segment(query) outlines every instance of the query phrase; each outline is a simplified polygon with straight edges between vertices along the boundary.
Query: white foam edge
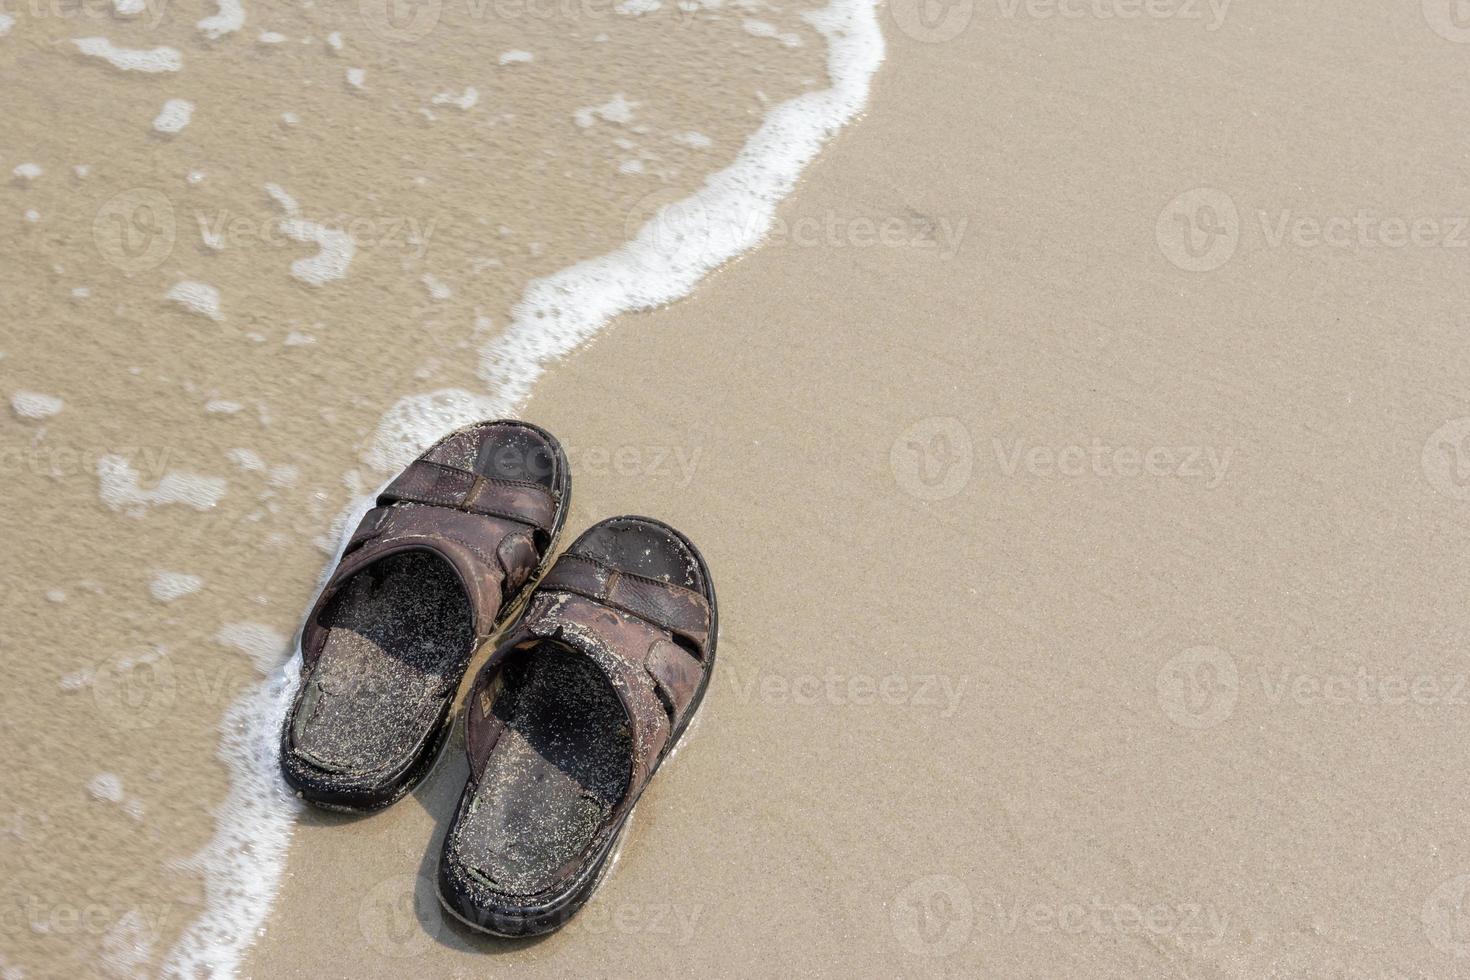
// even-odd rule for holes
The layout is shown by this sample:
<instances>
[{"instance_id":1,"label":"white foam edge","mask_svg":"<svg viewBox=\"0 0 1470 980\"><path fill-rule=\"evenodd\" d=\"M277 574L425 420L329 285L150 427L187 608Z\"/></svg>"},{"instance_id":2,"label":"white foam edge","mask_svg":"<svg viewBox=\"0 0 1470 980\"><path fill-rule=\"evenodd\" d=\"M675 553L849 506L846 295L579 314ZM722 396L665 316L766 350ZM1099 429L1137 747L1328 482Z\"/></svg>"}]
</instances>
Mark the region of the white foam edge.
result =
<instances>
[{"instance_id":1,"label":"white foam edge","mask_svg":"<svg viewBox=\"0 0 1470 980\"><path fill-rule=\"evenodd\" d=\"M160 969L160 976L185 978L238 976L245 955L263 928L278 894L297 818L304 805L280 776L278 735L299 684L302 662L299 629L290 656L230 705L220 723L220 740L216 755L230 772L230 788L215 813L215 833L199 851L181 863L181 868L201 874L205 892L204 911L188 925L170 949ZM373 504L377 493L355 497L333 523L339 543L323 570L308 609L313 608L342 556L352 530Z\"/></svg>"},{"instance_id":2,"label":"white foam edge","mask_svg":"<svg viewBox=\"0 0 1470 980\"><path fill-rule=\"evenodd\" d=\"M530 283L506 332L481 350L481 377L495 389L493 396L452 389L401 398L385 415L364 460L380 471L396 471L446 431L482 418L512 415L549 363L573 351L619 314L667 304L688 294L704 275L757 244L770 228L776 207L827 140L865 107L870 83L885 53L874 0L833 0L828 7L803 15L827 39L830 89L805 93L775 107L729 167L712 175L694 195L661 209L633 240L614 251ZM218 812L216 834L188 863L205 877L205 910L176 941L163 965L165 976L233 975L265 922L278 891L299 802L279 777L277 735L300 678L299 633L294 653L283 666L233 704L222 721L218 756L231 769L231 787ZM726 220L703 222L708 248L687 250L668 235L667 210L681 207ZM317 595L340 559L349 532L372 505L372 495L357 498L341 516L338 550L324 568Z\"/></svg>"}]
</instances>

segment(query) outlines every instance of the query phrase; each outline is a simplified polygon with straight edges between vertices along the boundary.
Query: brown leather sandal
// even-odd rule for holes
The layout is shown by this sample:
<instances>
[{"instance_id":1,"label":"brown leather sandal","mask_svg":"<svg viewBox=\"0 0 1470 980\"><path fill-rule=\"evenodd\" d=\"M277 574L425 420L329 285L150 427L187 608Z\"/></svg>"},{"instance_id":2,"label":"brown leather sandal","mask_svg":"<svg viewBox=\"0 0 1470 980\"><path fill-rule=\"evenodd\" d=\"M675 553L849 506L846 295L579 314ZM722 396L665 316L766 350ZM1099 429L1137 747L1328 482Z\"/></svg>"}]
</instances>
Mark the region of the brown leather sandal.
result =
<instances>
[{"instance_id":1,"label":"brown leather sandal","mask_svg":"<svg viewBox=\"0 0 1470 980\"><path fill-rule=\"evenodd\" d=\"M691 542L661 521L629 516L605 520L585 532L553 566L531 598L525 614L478 675L465 708L469 777L444 841L437 880L441 903L456 919L477 930L506 938L547 933L563 925L589 898L638 798L686 729L707 688L715 659L717 618L715 594L706 562Z\"/></svg>"},{"instance_id":2,"label":"brown leather sandal","mask_svg":"<svg viewBox=\"0 0 1470 980\"><path fill-rule=\"evenodd\" d=\"M545 567L571 500L568 461L556 439L539 427L514 420L475 423L440 440L386 487L353 534L334 573L322 591L301 632L302 681L284 724L281 742L282 774L299 795L318 806L351 811L376 810L399 799L429 771L451 727L451 706L471 655L513 612Z\"/></svg>"}]
</instances>

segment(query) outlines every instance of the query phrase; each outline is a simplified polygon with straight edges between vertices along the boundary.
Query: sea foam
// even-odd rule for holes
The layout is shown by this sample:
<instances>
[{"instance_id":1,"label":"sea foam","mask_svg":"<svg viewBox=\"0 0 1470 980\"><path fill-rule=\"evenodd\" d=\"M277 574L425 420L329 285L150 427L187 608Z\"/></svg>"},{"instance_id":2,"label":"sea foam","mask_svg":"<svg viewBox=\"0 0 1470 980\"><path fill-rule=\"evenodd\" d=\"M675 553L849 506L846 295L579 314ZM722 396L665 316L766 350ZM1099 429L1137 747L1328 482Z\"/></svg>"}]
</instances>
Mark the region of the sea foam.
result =
<instances>
[{"instance_id":1,"label":"sea foam","mask_svg":"<svg viewBox=\"0 0 1470 980\"><path fill-rule=\"evenodd\" d=\"M211 510L225 494L227 487L225 480L183 472L168 471L152 490L143 490L140 485L140 475L124 455L108 454L98 458L97 467L100 500L111 510L140 516L151 506L182 504L200 511Z\"/></svg>"},{"instance_id":2,"label":"sea foam","mask_svg":"<svg viewBox=\"0 0 1470 980\"><path fill-rule=\"evenodd\" d=\"M245 23L245 13L239 0L217 0L217 13L196 22L196 27L209 39L216 40L229 33L239 30Z\"/></svg>"},{"instance_id":3,"label":"sea foam","mask_svg":"<svg viewBox=\"0 0 1470 980\"><path fill-rule=\"evenodd\" d=\"M17 416L29 420L42 420L59 414L64 408L63 400L53 396L35 392L22 391L14 394L11 400L12 409Z\"/></svg>"},{"instance_id":4,"label":"sea foam","mask_svg":"<svg viewBox=\"0 0 1470 980\"><path fill-rule=\"evenodd\" d=\"M220 307L220 293L216 287L202 282L185 280L178 283L170 289L165 298L199 315L218 322L223 319Z\"/></svg>"},{"instance_id":5,"label":"sea foam","mask_svg":"<svg viewBox=\"0 0 1470 980\"><path fill-rule=\"evenodd\" d=\"M481 418L514 415L548 364L574 351L620 314L654 308L686 296L707 273L754 246L769 232L776 208L828 138L860 112L866 103L871 78L884 57L884 43L872 0L834 0L828 7L802 15L826 41L831 88L807 92L775 106L729 166L711 175L693 195L661 206L633 239L612 252L531 282L515 308L509 329L481 349L479 374L489 390L484 394L453 388L401 398L384 416L363 458L367 465L386 472L398 469L445 431ZM633 111L627 100L619 97L578 113L577 122L585 128L597 120L619 122Z\"/></svg>"},{"instance_id":6,"label":"sea foam","mask_svg":"<svg viewBox=\"0 0 1470 980\"><path fill-rule=\"evenodd\" d=\"M295 199L274 183L264 186L267 192L287 215L278 225L281 232L298 243L315 243L319 249L318 255L296 260L291 265L292 276L307 284L318 287L344 277L356 253L356 245L351 235L344 231L330 228L302 219L299 206Z\"/></svg>"},{"instance_id":7,"label":"sea foam","mask_svg":"<svg viewBox=\"0 0 1470 980\"><path fill-rule=\"evenodd\" d=\"M167 101L154 120L152 125L155 131L165 135L175 135L182 131L191 121L194 108L194 104L187 100L174 98Z\"/></svg>"},{"instance_id":8,"label":"sea foam","mask_svg":"<svg viewBox=\"0 0 1470 980\"><path fill-rule=\"evenodd\" d=\"M73 39L73 44L85 55L101 58L120 70L150 73L177 72L183 67L182 55L177 49L161 46L150 49L130 49L114 46L108 39L99 37Z\"/></svg>"},{"instance_id":9,"label":"sea foam","mask_svg":"<svg viewBox=\"0 0 1470 980\"><path fill-rule=\"evenodd\" d=\"M203 588L204 580L200 577L186 573L160 570L154 573L149 584L149 592L156 601L168 603L198 592Z\"/></svg>"}]
</instances>

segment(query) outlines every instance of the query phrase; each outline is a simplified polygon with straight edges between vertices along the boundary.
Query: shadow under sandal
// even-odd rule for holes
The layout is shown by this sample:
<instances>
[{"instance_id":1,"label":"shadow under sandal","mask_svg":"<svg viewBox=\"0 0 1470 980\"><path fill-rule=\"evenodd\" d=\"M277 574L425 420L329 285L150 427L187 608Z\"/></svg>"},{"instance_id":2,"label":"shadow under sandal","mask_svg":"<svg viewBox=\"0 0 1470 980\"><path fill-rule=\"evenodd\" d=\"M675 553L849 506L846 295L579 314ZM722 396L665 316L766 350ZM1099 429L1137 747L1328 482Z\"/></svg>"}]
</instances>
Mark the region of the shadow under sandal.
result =
<instances>
[{"instance_id":1,"label":"shadow under sandal","mask_svg":"<svg viewBox=\"0 0 1470 980\"><path fill-rule=\"evenodd\" d=\"M704 695L714 664L717 618L715 596L706 564L693 544L669 526L647 518L621 517L604 521L585 532L551 568L530 600L525 615L480 672L465 707L465 734L470 774L444 842L438 873L439 900L452 915L472 928L505 938L549 933L564 924L589 898L639 796L680 738Z\"/></svg>"},{"instance_id":2,"label":"shadow under sandal","mask_svg":"<svg viewBox=\"0 0 1470 980\"><path fill-rule=\"evenodd\" d=\"M552 435L525 422L482 422L447 435L416 460L386 488L350 538L342 558L307 619L302 633L303 677L282 732L281 761L284 778L305 800L330 809L362 811L386 807L407 792L429 770L450 728L452 700L473 652L506 620L544 567L569 506L570 477L564 453Z\"/></svg>"}]
</instances>

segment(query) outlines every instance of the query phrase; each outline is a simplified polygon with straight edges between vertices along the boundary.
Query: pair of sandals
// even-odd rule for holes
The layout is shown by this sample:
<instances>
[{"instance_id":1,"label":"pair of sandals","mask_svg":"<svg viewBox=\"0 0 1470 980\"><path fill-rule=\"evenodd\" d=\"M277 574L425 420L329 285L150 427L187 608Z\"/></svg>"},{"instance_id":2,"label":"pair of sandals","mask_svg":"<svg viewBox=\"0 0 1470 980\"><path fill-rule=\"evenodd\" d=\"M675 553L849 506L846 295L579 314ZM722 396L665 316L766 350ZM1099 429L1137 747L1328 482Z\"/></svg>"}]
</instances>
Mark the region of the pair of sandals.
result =
<instances>
[{"instance_id":1,"label":"pair of sandals","mask_svg":"<svg viewBox=\"0 0 1470 980\"><path fill-rule=\"evenodd\" d=\"M318 806L354 812L375 811L396 802L429 772L452 726L455 696L472 655L524 605L524 612L476 676L464 709L469 776L445 836L438 872L438 894L446 910L471 928L505 938L549 933L564 923L589 899L639 797L685 731L708 686L715 655L717 612L709 570L697 548L674 528L649 518L628 516L601 521L585 532L547 569L570 502L570 472L557 439L528 423L503 420L478 423L445 436L388 485L356 530L302 629L303 679L285 720L281 743L282 774L300 796Z\"/></svg>"}]
</instances>

